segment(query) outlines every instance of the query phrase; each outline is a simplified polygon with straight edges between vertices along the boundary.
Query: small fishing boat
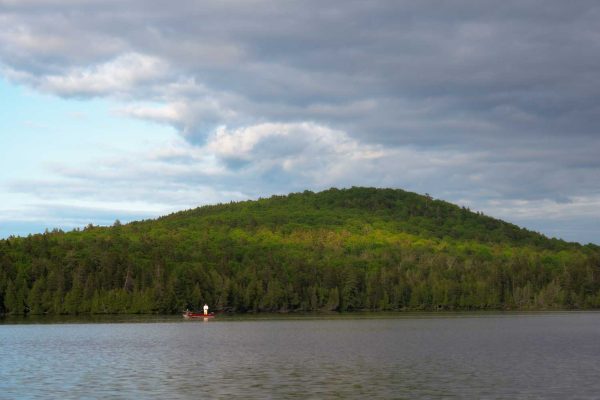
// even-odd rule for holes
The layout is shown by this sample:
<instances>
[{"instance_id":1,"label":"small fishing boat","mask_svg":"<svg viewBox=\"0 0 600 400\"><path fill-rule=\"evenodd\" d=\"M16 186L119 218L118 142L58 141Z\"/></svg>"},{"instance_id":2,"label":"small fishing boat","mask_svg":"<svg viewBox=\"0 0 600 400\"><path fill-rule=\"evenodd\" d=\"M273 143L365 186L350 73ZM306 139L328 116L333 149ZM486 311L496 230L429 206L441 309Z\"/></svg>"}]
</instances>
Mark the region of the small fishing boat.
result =
<instances>
[{"instance_id":1,"label":"small fishing boat","mask_svg":"<svg viewBox=\"0 0 600 400\"><path fill-rule=\"evenodd\" d=\"M183 317L186 319L197 319L210 318L214 318L215 314L213 312L209 313L199 312L194 312L187 310L183 313Z\"/></svg>"}]
</instances>

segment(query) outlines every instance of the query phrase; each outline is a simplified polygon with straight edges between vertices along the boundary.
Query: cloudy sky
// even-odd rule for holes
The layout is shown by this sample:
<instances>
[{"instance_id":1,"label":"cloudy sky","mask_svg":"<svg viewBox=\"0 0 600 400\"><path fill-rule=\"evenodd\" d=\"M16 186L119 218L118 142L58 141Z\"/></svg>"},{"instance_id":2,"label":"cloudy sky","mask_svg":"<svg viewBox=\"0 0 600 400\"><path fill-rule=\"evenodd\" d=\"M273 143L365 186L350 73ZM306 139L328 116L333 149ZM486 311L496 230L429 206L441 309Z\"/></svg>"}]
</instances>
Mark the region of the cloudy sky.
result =
<instances>
[{"instance_id":1,"label":"cloudy sky","mask_svg":"<svg viewBox=\"0 0 600 400\"><path fill-rule=\"evenodd\" d=\"M197 205L333 187L368 186L401 188L448 200L556 237L583 242L600 242L600 4L596 1L300 1L146 1L0 0L0 236L79 226L152 217Z\"/></svg>"}]
</instances>

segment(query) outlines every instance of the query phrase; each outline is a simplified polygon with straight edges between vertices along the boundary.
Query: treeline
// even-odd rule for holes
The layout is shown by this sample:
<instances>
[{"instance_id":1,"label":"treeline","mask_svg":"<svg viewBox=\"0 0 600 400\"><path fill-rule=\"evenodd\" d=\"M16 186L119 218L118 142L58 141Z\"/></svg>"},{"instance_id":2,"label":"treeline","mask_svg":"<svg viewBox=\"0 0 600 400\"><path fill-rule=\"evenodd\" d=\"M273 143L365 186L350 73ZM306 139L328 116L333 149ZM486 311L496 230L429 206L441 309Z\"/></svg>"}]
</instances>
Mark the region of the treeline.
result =
<instances>
[{"instance_id":1,"label":"treeline","mask_svg":"<svg viewBox=\"0 0 600 400\"><path fill-rule=\"evenodd\" d=\"M318 193L307 192L252 201L203 207L152 220L104 228L92 226L67 233L57 231L0 241L0 313L12 314L143 313L175 313L187 308L198 308L206 302L214 309L239 312L279 311L426 310L600 308L600 249L594 245L583 246L552 239L442 201L399 190L353 188L345 190L332 189Z\"/></svg>"}]
</instances>

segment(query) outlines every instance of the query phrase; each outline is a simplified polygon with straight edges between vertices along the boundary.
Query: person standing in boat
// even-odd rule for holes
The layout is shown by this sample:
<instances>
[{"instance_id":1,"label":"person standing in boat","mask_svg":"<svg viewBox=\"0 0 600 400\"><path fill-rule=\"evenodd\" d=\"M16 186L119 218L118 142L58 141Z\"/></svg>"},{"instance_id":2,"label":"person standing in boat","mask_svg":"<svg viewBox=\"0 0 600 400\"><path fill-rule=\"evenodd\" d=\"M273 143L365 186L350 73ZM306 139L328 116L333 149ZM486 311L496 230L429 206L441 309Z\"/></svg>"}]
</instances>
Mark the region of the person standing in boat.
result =
<instances>
[{"instance_id":1,"label":"person standing in boat","mask_svg":"<svg viewBox=\"0 0 600 400\"><path fill-rule=\"evenodd\" d=\"M203 308L204 312L204 315L208 315L209 306L206 303Z\"/></svg>"}]
</instances>

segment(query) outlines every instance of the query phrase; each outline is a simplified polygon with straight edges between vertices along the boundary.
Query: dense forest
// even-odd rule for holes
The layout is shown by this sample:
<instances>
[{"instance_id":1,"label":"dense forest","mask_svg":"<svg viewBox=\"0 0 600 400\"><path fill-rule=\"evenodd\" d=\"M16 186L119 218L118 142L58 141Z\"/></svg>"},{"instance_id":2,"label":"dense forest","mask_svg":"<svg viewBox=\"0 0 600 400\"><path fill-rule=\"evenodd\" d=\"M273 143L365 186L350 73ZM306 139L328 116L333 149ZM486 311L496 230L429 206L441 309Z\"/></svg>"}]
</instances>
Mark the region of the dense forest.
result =
<instances>
[{"instance_id":1,"label":"dense forest","mask_svg":"<svg viewBox=\"0 0 600 400\"><path fill-rule=\"evenodd\" d=\"M590 244L585 246L554 239L428 196L392 189L353 188L344 190L332 189L317 193L308 191L252 201L206 206L176 213L158 219L122 224L118 221L111 227L90 226L69 232L55 231L0 240L0 314L157 313L175 313L187 308L195 309L206 302L217 310L240 312L285 311L548 309L556 308L579 309L600 307L600 247Z\"/></svg>"}]
</instances>

